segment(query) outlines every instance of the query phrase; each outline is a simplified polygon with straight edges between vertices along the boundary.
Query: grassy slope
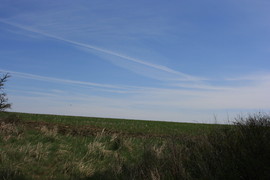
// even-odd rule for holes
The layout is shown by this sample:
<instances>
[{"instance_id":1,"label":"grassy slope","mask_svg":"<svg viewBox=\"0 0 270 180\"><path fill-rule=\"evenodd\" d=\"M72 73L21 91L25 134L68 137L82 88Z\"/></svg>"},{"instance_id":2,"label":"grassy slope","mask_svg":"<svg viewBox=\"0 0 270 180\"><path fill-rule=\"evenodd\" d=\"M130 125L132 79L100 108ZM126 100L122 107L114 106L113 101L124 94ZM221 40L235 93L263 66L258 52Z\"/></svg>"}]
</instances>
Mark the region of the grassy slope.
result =
<instances>
[{"instance_id":1,"label":"grassy slope","mask_svg":"<svg viewBox=\"0 0 270 180\"><path fill-rule=\"evenodd\" d=\"M154 148L158 151L161 150L164 144L164 137L168 138L178 136L185 134L199 134L212 128L217 125L166 122L98 118L63 116L34 114L18 113L4 113L0 115L1 120L11 115L11 120L15 120L19 119L19 123L12 124L0 122L0 178L12 179L83 179L86 177L92 177L89 179L104 179L107 171L113 172L111 176L122 172L123 167L132 174L133 168L140 164L145 153L145 149ZM64 127L67 131L59 131ZM79 131L74 135L73 130ZM110 131L103 131L104 127ZM81 131L85 132L80 134Z\"/></svg>"},{"instance_id":2,"label":"grassy slope","mask_svg":"<svg viewBox=\"0 0 270 180\"><path fill-rule=\"evenodd\" d=\"M29 114L16 113L8 119L4 118L11 113L0 114L0 179L35 179L39 180L46 179L73 180L102 179L206 179L212 180L219 179L270 179L270 152L270 115L260 114L241 119L235 126L179 123L111 119Z\"/></svg>"},{"instance_id":3,"label":"grassy slope","mask_svg":"<svg viewBox=\"0 0 270 180\"><path fill-rule=\"evenodd\" d=\"M118 119L102 118L90 117L66 116L52 115L34 114L20 113L15 113L18 117L24 121L40 121L52 123L57 123L77 126L92 125L100 128L104 128L115 131L122 132L136 133L149 134L154 134L175 135L184 133L195 134L207 131L218 126L223 126L225 125L209 124L185 123L153 121L136 120Z\"/></svg>"}]
</instances>

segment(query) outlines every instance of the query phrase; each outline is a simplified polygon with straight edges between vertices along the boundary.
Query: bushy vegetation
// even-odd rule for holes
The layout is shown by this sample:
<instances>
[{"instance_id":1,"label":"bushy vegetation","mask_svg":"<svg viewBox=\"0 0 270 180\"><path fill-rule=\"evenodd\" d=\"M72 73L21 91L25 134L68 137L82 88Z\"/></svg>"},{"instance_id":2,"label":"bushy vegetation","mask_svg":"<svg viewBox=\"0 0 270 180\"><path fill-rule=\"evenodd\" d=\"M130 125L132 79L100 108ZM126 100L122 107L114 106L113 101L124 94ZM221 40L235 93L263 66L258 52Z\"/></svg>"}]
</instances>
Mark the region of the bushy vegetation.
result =
<instances>
[{"instance_id":1,"label":"bushy vegetation","mask_svg":"<svg viewBox=\"0 0 270 180\"><path fill-rule=\"evenodd\" d=\"M115 120L109 119L84 121L80 124L75 122L58 121L56 116L43 116L48 121L42 121L42 115L37 115L39 119L32 119L34 115L29 115L30 122L25 114L16 114L11 117L8 113L1 116L0 129L0 179L74 179L78 180L97 179L150 179L154 180L163 179L264 179L270 179L270 115L260 113L246 117L238 117L234 125L211 125L198 133L182 130L180 122L178 127L181 133L167 133L162 130L148 130L144 132L132 131L121 126L117 129L113 124ZM142 130L148 123L144 122L135 128ZM110 122L111 129L106 125L106 121ZM137 124L128 120L122 120L130 123ZM54 118L49 122L49 117ZM66 119L59 116L58 118Z\"/></svg>"}]
</instances>

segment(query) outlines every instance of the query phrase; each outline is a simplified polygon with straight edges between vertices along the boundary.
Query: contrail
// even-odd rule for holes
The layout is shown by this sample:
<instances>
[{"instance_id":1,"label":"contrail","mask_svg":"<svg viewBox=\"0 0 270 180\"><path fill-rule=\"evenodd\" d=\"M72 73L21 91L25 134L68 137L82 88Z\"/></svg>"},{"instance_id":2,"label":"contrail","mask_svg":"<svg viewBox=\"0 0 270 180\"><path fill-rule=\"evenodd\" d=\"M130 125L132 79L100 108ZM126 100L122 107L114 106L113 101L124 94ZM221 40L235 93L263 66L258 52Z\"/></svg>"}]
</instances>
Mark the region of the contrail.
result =
<instances>
[{"instance_id":1,"label":"contrail","mask_svg":"<svg viewBox=\"0 0 270 180\"><path fill-rule=\"evenodd\" d=\"M108 50L104 49L91 45L78 42L67 39L57 36L44 32L37 30L33 28L24 26L14 23L6 21L7 20L0 19L0 22L16 27L21 29L39 34L48 37L58 40L62 41L75 45L82 47L91 49L107 54L119 57L133 62L157 69L162 71L177 75L182 76L183 80L194 81L198 81L203 79L201 78L200 78L188 75L184 73L177 71L174 70L165 66L151 63L135 58L118 53Z\"/></svg>"},{"instance_id":2,"label":"contrail","mask_svg":"<svg viewBox=\"0 0 270 180\"><path fill-rule=\"evenodd\" d=\"M115 86L107 84L92 83L92 82L79 81L73 80L63 79L51 77L37 75L26 73L19 72L13 71L8 70L0 69L0 72L7 72L12 74L18 77L24 78L37 80L50 82L54 82L70 84L84 85L89 86L99 87L104 88L117 89L127 89L123 87L121 88L119 86Z\"/></svg>"}]
</instances>

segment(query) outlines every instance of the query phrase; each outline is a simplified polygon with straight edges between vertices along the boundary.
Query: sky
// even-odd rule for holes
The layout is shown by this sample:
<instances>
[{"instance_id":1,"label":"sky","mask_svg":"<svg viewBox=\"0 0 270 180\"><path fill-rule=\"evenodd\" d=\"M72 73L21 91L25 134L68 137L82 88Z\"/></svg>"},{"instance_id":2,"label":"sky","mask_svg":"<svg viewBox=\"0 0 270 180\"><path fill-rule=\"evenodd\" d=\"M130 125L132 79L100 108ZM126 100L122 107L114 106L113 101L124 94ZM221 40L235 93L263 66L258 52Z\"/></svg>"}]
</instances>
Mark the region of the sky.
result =
<instances>
[{"instance_id":1,"label":"sky","mask_svg":"<svg viewBox=\"0 0 270 180\"><path fill-rule=\"evenodd\" d=\"M1 74L9 72L12 76L5 85L5 90L12 105L11 111L21 112L84 116L185 122L206 123L229 123L238 115L262 111L269 112L270 106L270 0L228 0L224 1L210 0L172 0L168 1L158 0L128 0L124 1L116 0L112 1L106 0L45 0L22 0L18 1L0 0L0 70Z\"/></svg>"}]
</instances>

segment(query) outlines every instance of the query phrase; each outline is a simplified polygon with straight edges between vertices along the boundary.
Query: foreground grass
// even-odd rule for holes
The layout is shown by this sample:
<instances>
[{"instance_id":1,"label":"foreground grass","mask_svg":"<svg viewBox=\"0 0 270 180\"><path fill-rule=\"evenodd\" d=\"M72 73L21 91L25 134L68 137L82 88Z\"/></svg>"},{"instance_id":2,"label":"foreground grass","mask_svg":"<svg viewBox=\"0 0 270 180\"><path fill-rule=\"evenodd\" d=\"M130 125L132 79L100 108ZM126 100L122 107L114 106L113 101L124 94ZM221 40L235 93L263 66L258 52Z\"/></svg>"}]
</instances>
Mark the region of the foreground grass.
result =
<instances>
[{"instance_id":1,"label":"foreground grass","mask_svg":"<svg viewBox=\"0 0 270 180\"><path fill-rule=\"evenodd\" d=\"M55 116L23 114L17 114L10 116L6 114L1 116L0 129L0 179L76 179L80 180L93 179L208 179L270 179L269 173L270 169L270 119L269 115L259 114L243 118L239 118L236 124L232 126L202 125L190 124L153 122L149 121L139 121L87 118L79 117ZM197 129L202 128L198 134Z\"/></svg>"}]
</instances>

